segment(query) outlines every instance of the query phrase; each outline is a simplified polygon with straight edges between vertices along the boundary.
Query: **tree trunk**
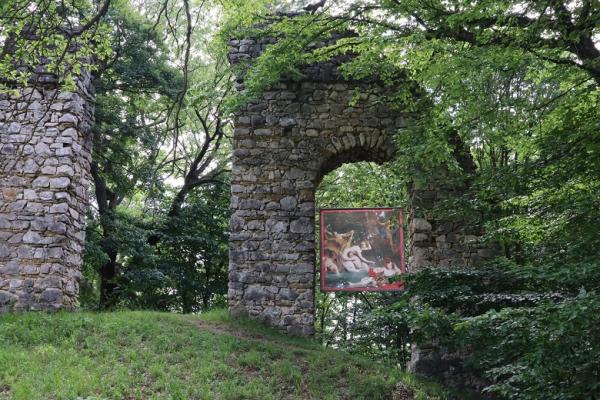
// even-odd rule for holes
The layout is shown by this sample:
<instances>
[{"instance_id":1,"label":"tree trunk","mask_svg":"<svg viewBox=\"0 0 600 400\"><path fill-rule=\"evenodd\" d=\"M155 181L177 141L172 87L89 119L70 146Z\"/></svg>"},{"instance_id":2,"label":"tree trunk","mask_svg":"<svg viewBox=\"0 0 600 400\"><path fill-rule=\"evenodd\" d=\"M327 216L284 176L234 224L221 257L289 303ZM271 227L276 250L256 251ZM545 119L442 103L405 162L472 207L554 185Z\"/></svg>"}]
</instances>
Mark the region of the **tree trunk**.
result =
<instances>
[{"instance_id":1,"label":"tree trunk","mask_svg":"<svg viewBox=\"0 0 600 400\"><path fill-rule=\"evenodd\" d=\"M110 259L101 266L99 273L100 273L100 296L99 305L101 309L108 309L115 305L115 300L114 292L117 285L115 281L117 269L117 251L114 249L108 249L101 246Z\"/></svg>"},{"instance_id":2,"label":"tree trunk","mask_svg":"<svg viewBox=\"0 0 600 400\"><path fill-rule=\"evenodd\" d=\"M102 309L107 309L114 306L115 300L114 291L116 287L117 260L118 250L111 241L114 237L113 232L115 210L120 201L116 194L109 190L104 179L99 172L97 163L93 162L91 165L91 171L94 182L96 199L100 216L100 222L102 229L102 239L100 245L102 249L108 256L108 260L101 266L99 271L100 283L100 292L99 307Z\"/></svg>"}]
</instances>

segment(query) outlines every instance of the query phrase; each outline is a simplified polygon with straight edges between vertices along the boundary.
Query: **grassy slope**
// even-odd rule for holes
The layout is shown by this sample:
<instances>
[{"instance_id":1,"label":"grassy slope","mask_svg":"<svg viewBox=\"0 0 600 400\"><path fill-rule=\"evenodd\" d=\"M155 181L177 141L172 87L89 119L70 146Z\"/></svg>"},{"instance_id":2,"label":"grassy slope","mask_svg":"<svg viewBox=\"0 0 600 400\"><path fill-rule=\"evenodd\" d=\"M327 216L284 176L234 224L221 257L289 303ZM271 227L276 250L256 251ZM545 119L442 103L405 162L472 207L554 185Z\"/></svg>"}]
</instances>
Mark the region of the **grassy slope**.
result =
<instances>
[{"instance_id":1,"label":"grassy slope","mask_svg":"<svg viewBox=\"0 0 600 400\"><path fill-rule=\"evenodd\" d=\"M202 317L150 312L81 313L0 315L0 399L219 399L336 399L368 399L391 398L397 382L402 381L413 388L417 398L432 399L441 397L424 393L433 390L392 368L340 352L324 349L313 341L282 336L249 321L231 321L224 312L209 313ZM392 398L411 398L397 394Z\"/></svg>"}]
</instances>

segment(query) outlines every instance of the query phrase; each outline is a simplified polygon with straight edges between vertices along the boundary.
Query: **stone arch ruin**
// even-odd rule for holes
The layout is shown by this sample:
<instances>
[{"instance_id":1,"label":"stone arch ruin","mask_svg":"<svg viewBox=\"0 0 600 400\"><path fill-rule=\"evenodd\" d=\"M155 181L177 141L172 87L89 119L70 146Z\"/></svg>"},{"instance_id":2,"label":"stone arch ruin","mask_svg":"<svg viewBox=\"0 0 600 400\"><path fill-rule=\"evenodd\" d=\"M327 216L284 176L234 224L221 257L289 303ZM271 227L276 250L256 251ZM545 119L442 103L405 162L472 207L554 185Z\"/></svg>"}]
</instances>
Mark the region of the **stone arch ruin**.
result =
<instances>
[{"instance_id":1,"label":"stone arch ruin","mask_svg":"<svg viewBox=\"0 0 600 400\"><path fill-rule=\"evenodd\" d=\"M335 61L310 66L304 71L307 78L301 81L286 81L263 93L260 99L251 103L236 117L233 144L232 208L230 246L229 303L232 312L258 318L289 333L311 335L314 329L315 244L314 239L315 192L323 176L346 162L369 161L382 162L390 160L393 154L392 133L405 125L406 116L391 110L377 101L383 88L371 83L346 81L339 75ZM231 41L233 48L229 58L233 63L260 53L262 43L251 40ZM357 101L353 98L357 92L362 94Z\"/></svg>"},{"instance_id":2,"label":"stone arch ruin","mask_svg":"<svg viewBox=\"0 0 600 400\"><path fill-rule=\"evenodd\" d=\"M394 156L392 134L407 126L408 114L390 108L380 101L387 89L372 81L352 81L344 79L338 71L340 59L302 67L304 78L300 80L285 79L248 104L235 118L232 161L230 259L228 300L231 312L260 319L289 334L310 335L314 332L315 249L315 192L323 176L344 163L363 161L386 162ZM74 309L78 306L79 280L83 254L91 156L91 128L94 118L94 87L90 76L84 73L76 79L76 91L63 91L51 74L35 73L27 87L16 87L13 94L0 94L0 312L11 311ZM439 221L431 213L437 201L459 194L462 188L445 185L443 171L436 186L410 188L409 267L413 269L425 266L473 265L494 255L493 251L479 243L477 235L464 235L464 221ZM434 348L413 348L411 370L431 375L440 375L460 367L460 357L454 361ZM231 40L230 63L235 64L256 58L271 41Z\"/></svg>"},{"instance_id":3,"label":"stone arch ruin","mask_svg":"<svg viewBox=\"0 0 600 400\"><path fill-rule=\"evenodd\" d=\"M235 118L232 160L230 262L228 298L231 312L258 318L290 334L311 335L314 329L315 251L315 191L324 175L346 162L371 161L382 163L393 158L392 133L407 126L407 113L389 108L380 100L388 89L373 81L352 81L344 79L338 71L340 59L302 67L305 79L284 80L247 105ZM28 87L15 88L15 93L0 95L0 311L73 309L78 306L79 280L85 237L85 216L88 204L94 100L94 88L90 75L78 76L74 93L62 90L51 75L39 73L33 76ZM452 223L436 221L429 212L438 199L452 195L452 188L430 187L411 190L412 204L420 213L411 213L409 224L409 263L411 267L445 265L468 265L489 254L474 241L461 235L461 221ZM269 42L247 39L231 41L230 61L234 64L257 57Z\"/></svg>"},{"instance_id":4,"label":"stone arch ruin","mask_svg":"<svg viewBox=\"0 0 600 400\"><path fill-rule=\"evenodd\" d=\"M408 114L388 107L380 101L387 89L373 81L353 81L344 79L337 69L344 60L335 59L302 67L303 78L299 80L284 79L250 103L236 115L233 141L229 291L228 295L230 312L257 318L290 334L311 335L314 331L315 244L315 191L324 175L347 162L370 161L381 163L391 160L394 154L393 133L407 126ZM453 195L457 188L439 187L411 188L410 195L412 207L409 219L409 264L411 268L426 266L468 265L488 255L472 237L462 236L462 222L435 221L430 212L437 200ZM230 63L250 62L261 53L271 41L267 40L231 40ZM243 76L237 81L243 88Z\"/></svg>"}]
</instances>

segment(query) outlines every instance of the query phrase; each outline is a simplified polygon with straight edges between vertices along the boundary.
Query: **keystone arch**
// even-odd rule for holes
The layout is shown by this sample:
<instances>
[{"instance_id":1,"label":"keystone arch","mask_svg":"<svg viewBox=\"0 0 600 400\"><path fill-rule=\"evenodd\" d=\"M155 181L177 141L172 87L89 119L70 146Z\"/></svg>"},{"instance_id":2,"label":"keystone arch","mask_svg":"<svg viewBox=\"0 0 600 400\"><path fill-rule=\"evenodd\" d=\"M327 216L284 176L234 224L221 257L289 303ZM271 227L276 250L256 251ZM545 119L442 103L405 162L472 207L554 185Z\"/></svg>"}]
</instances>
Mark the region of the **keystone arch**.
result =
<instances>
[{"instance_id":1,"label":"keystone arch","mask_svg":"<svg viewBox=\"0 0 600 400\"><path fill-rule=\"evenodd\" d=\"M315 192L323 176L344 163L366 161L381 163L391 160L394 153L393 134L408 126L409 113L386 106L383 100L392 88L387 88L372 80L359 81L347 80L339 73L338 66L349 58L345 57L302 67L303 79L296 81L285 79L248 104L236 117L233 139L229 285L228 296L230 312L262 320L287 333L305 335L314 334L315 246ZM465 232L466 222L461 220L441 220L432 213L436 203L462 194L467 187L456 184L447 170L442 168L431 173L426 186L411 185L409 189L409 208L408 229L409 249L408 266L411 271L423 267L470 266L493 257L495 251L480 242L482 230ZM229 60L232 64L251 63L273 40L230 40ZM426 352L422 351L411 361L415 365L427 364ZM243 76L237 80L243 88Z\"/></svg>"},{"instance_id":2,"label":"keystone arch","mask_svg":"<svg viewBox=\"0 0 600 400\"><path fill-rule=\"evenodd\" d=\"M406 126L406 114L393 110L380 102L385 89L375 82L349 81L341 78L335 61L306 66L304 81L284 81L263 93L261 98L251 103L236 116L233 143L232 211L230 243L229 304L231 312L260 319L288 333L310 336L314 331L315 238L315 192L324 175L347 162L371 161L381 163L392 159L394 148L391 138L395 131ZM233 47L230 57L232 63L257 55L263 47L254 40L230 41Z\"/></svg>"}]
</instances>

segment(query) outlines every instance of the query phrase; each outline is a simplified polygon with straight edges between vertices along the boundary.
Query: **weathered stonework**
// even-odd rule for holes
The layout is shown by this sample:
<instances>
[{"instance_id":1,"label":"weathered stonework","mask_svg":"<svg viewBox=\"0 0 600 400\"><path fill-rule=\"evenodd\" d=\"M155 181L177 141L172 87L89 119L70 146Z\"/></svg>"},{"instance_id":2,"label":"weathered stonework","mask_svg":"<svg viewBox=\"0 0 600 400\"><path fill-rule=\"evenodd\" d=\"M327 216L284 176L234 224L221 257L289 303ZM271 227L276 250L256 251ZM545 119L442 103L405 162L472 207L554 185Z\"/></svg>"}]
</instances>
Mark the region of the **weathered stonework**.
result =
<instances>
[{"instance_id":1,"label":"weathered stonework","mask_svg":"<svg viewBox=\"0 0 600 400\"><path fill-rule=\"evenodd\" d=\"M71 309L78 306L79 281L85 235L85 220L87 207L92 138L90 132L94 110L94 92L90 77L86 74L78 78L76 93L59 90L50 75L43 75L31 82L32 87L16 89L16 93L0 94L0 312L12 310L44 310Z\"/></svg>"},{"instance_id":2,"label":"weathered stonework","mask_svg":"<svg viewBox=\"0 0 600 400\"><path fill-rule=\"evenodd\" d=\"M408 366L409 371L416 374L435 378L446 386L460 389L466 393L469 393L470 398L491 399L495 397L482 393L482 389L490 384L483 379L476 375L465 367L465 361L471 354L454 350L451 350L432 345L428 347L422 346L421 347L413 346L411 350L411 359Z\"/></svg>"},{"instance_id":3,"label":"weathered stonework","mask_svg":"<svg viewBox=\"0 0 600 400\"><path fill-rule=\"evenodd\" d=\"M383 87L375 81L347 81L338 72L338 66L350 58L345 57L302 67L303 78L299 81L283 80L249 104L236 116L233 143L232 211L230 245L229 304L232 313L248 315L265 321L289 333L307 335L313 334L314 315L315 259L314 230L315 218L314 197L316 188L325 174L347 162L369 161L384 162L392 158L394 147L390 137L400 129L405 128L410 116L406 113L388 108L382 99L395 88ZM463 221L440 221L432 212L437 201L463 193L461 188L442 176L442 184L422 188L412 187L410 195L411 205L409 220L409 266L413 270L425 267L470 266L491 256L491 252L480 244L478 235L465 235ZM231 40L230 63L235 64L251 64L273 40ZM242 75L237 82L242 89L244 84Z\"/></svg>"},{"instance_id":4,"label":"weathered stonework","mask_svg":"<svg viewBox=\"0 0 600 400\"><path fill-rule=\"evenodd\" d=\"M311 335L314 330L315 245L314 240L315 211L314 202L315 191L324 175L346 162L370 161L385 162L393 156L392 132L405 126L406 115L389 109L379 101L385 89L374 83L343 80L337 70L338 60L304 67L305 78L300 81L285 81L263 93L262 97L251 103L236 117L233 144L232 208L230 246L229 303L231 312L258 318L290 334ZM249 39L231 42L230 62L235 63L257 56L269 43ZM358 101L354 101L356 93L360 93Z\"/></svg>"},{"instance_id":5,"label":"weathered stonework","mask_svg":"<svg viewBox=\"0 0 600 400\"><path fill-rule=\"evenodd\" d=\"M435 187L418 188L413 185L410 191L410 200L411 206L409 220L409 239L410 247L408 263L412 271L425 267L466 267L475 266L486 260L492 258L495 254L492 249L481 241L482 232L465 232L465 223L461 220L455 221L441 220L433 215L433 209L438 202L461 195L463 190L455 188L439 186Z\"/></svg>"},{"instance_id":6,"label":"weathered stonework","mask_svg":"<svg viewBox=\"0 0 600 400\"><path fill-rule=\"evenodd\" d=\"M494 257L496 253L493 247L483 242L481 229L465 233L465 222L459 219L454 221L442 219L434 213L435 206L445 200L461 196L466 190L465 186L458 184L447 184L453 180L449 179L444 184L439 178L448 174L441 172L437 178L437 184L420 187L413 184L410 190L410 199L411 207L409 221L409 264L413 271L426 267L469 267L476 266ZM441 347L436 342L428 345L413 346L411 350L411 359L407 367L410 372L436 378L445 385L473 392L473 396L478 396L482 388L486 386L486 382L475 375L465 367L465 359L469 357L469 353Z\"/></svg>"}]
</instances>

